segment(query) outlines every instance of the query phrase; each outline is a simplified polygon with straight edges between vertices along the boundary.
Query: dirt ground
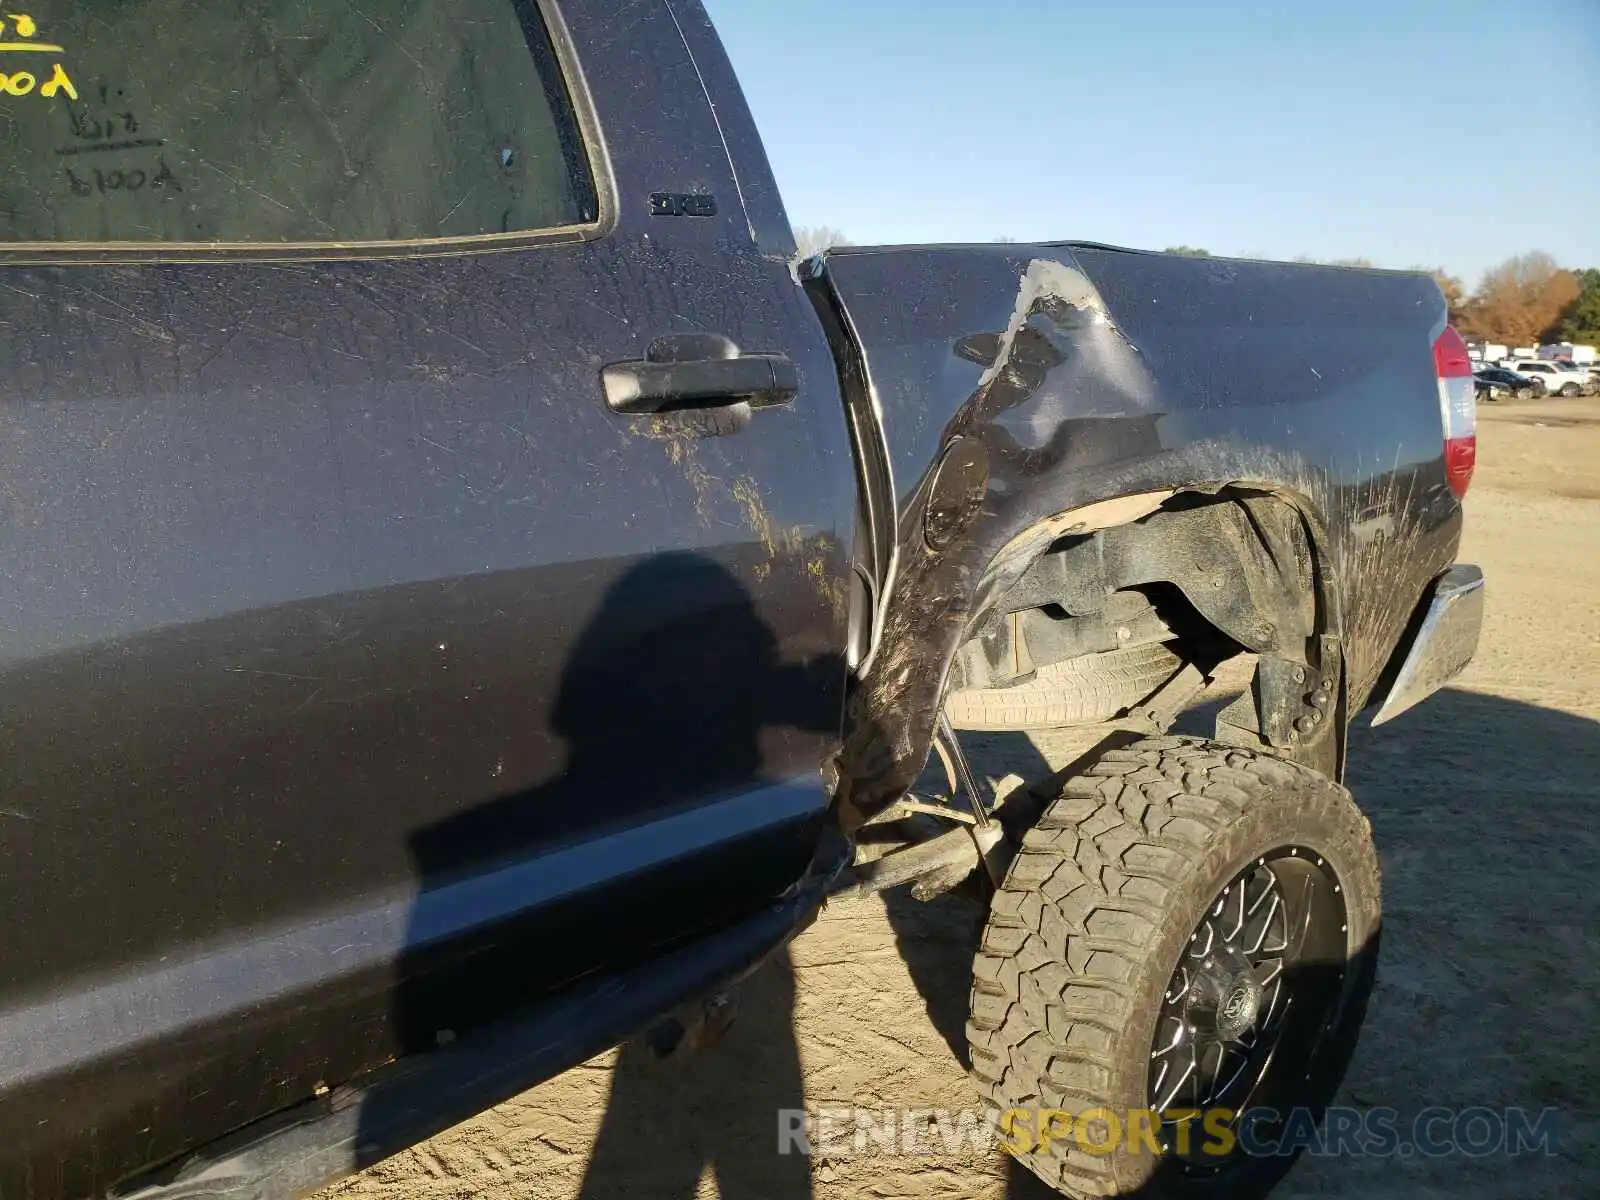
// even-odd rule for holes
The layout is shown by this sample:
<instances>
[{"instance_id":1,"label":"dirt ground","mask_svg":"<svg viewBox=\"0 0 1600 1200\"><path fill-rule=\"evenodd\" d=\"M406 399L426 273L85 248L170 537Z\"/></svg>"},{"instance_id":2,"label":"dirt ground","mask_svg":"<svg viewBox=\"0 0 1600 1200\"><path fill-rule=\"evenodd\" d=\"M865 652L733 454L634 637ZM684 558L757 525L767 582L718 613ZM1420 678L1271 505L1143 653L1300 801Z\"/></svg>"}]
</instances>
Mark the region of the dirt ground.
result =
<instances>
[{"instance_id":1,"label":"dirt ground","mask_svg":"<svg viewBox=\"0 0 1600 1200\"><path fill-rule=\"evenodd\" d=\"M1372 818L1385 872L1385 939L1371 1014L1340 1103L1394 1107L1405 1121L1430 1105L1559 1107L1560 1151L1555 1157L1304 1158L1274 1195L1285 1199L1315 1196L1450 1198L1600 1196L1600 589L1600 399L1485 406L1463 560L1480 562L1490 578L1484 639L1474 666L1450 688L1393 724L1354 735L1349 782ZM793 947L789 964L769 967L744 987L739 1022L723 1042L680 1061L654 1062L633 1048L607 1054L334 1188L341 1200L395 1200L721 1197L725 1200L978 1197L1044 1200L1047 1191L997 1153L853 1156L830 1161L777 1155L777 1110L809 1106L972 1109L976 1103L961 1062L969 965L979 927L976 909L956 898L925 906L893 896L833 903ZM974 753L980 773L1029 775L1072 754L1065 738L988 738Z\"/></svg>"}]
</instances>

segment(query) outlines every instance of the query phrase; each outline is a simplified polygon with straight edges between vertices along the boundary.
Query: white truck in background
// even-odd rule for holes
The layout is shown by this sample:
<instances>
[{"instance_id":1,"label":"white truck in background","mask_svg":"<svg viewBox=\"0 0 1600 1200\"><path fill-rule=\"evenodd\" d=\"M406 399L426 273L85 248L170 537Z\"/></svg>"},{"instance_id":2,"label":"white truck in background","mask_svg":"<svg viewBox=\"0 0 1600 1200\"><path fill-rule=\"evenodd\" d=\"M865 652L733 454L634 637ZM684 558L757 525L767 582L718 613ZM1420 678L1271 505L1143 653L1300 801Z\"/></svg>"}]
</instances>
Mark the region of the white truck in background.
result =
<instances>
[{"instance_id":1,"label":"white truck in background","mask_svg":"<svg viewBox=\"0 0 1600 1200\"><path fill-rule=\"evenodd\" d=\"M1533 358L1529 359L1515 359L1502 364L1509 369L1543 383L1547 394L1554 396L1571 397L1594 393L1596 385L1586 366L1575 367L1564 362L1557 362L1553 360Z\"/></svg>"}]
</instances>

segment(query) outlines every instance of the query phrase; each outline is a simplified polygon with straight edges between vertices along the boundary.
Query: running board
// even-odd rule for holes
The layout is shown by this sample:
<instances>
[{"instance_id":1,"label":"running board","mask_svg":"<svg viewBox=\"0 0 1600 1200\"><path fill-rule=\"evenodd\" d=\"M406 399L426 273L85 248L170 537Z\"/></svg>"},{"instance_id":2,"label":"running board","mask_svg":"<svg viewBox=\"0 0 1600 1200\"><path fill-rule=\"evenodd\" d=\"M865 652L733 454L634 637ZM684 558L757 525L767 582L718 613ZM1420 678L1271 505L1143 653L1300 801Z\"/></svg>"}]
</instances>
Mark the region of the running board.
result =
<instances>
[{"instance_id":1,"label":"running board","mask_svg":"<svg viewBox=\"0 0 1600 1200\"><path fill-rule=\"evenodd\" d=\"M745 975L811 923L846 859L844 847L831 845L807 877L784 898L740 924L685 945L637 968L588 980L520 1017L473 1033L448 1046L395 1063L320 1098L253 1125L177 1163L138 1178L110 1193L114 1200L282 1200L305 1195L471 1117L615 1045L670 1012Z\"/></svg>"}]
</instances>

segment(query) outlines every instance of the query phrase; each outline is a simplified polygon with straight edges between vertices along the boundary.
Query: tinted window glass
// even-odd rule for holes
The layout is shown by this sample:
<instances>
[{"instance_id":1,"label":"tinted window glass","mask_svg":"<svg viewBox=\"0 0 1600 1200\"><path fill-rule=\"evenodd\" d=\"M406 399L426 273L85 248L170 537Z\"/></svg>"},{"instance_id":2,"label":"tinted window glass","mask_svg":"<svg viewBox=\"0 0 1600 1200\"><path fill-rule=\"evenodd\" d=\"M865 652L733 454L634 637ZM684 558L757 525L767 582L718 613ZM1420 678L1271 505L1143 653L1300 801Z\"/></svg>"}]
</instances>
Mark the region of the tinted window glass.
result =
<instances>
[{"instance_id":1,"label":"tinted window glass","mask_svg":"<svg viewBox=\"0 0 1600 1200\"><path fill-rule=\"evenodd\" d=\"M223 0L25 0L26 16L6 9L0 19L0 241L245 242L351 242L481 235L581 223L593 218L594 196L543 25L527 0Z\"/></svg>"}]
</instances>

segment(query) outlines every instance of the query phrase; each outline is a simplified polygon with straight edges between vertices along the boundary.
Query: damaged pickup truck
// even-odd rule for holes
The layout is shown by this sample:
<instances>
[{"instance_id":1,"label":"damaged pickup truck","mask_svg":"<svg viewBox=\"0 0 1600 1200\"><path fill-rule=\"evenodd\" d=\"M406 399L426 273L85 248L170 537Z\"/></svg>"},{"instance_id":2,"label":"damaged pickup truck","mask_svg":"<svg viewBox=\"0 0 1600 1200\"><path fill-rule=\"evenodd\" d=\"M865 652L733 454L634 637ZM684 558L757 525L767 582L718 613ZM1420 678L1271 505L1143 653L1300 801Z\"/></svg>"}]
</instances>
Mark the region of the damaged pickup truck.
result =
<instances>
[{"instance_id":1,"label":"damaged pickup truck","mask_svg":"<svg viewBox=\"0 0 1600 1200\"><path fill-rule=\"evenodd\" d=\"M1151 1136L1098 1156L1061 1137L1018 1155L1064 1194L1254 1194L1288 1160L1187 1154L1181 1110L1322 1104L1350 1055L1374 973L1380 882L1368 825L1340 782L1354 715L1388 719L1440 687L1475 651L1483 578L1455 558L1474 450L1472 369L1434 283L1412 274L1172 257L1077 243L848 249L802 261L745 102L698 0L395 0L378 16L280 1L87 0L28 29L55 75L46 94L9 75L0 184L0 441L5 447L0 587L0 1196L27 1199L295 1196L384 1156L695 1005L783 945L840 888L966 889L989 905L971 988L971 1072L992 1109L1155 1110ZM997 797L967 767L960 731L1082 727L1102 744L1074 766ZM1254 670L1207 740L1167 732L1228 659ZM905 834L877 859L852 861L863 830ZM929 758L949 764L948 788L919 787Z\"/></svg>"}]
</instances>

